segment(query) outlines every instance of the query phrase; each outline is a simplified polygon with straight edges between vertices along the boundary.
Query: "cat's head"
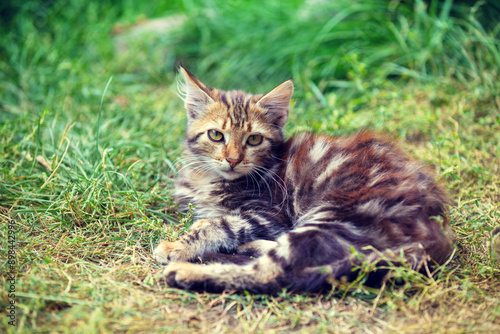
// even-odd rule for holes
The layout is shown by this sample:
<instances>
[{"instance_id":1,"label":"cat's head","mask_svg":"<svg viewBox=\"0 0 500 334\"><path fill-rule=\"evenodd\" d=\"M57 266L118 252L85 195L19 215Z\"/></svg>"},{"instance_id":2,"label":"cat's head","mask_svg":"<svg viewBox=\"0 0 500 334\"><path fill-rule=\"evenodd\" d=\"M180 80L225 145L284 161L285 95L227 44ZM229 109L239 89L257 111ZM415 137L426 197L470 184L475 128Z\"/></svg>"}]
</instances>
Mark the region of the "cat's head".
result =
<instances>
[{"instance_id":1,"label":"cat's head","mask_svg":"<svg viewBox=\"0 0 500 334\"><path fill-rule=\"evenodd\" d=\"M293 83L290 79L284 82L265 95L253 95L240 91L225 91L209 88L187 70L180 67L180 91L182 95L187 113L187 126L186 139L187 147L186 162L203 173L213 174L228 180L233 180L252 173L262 173L264 168L268 168L276 159L277 152L283 143L282 128L287 119L290 100L293 92Z\"/></svg>"}]
</instances>

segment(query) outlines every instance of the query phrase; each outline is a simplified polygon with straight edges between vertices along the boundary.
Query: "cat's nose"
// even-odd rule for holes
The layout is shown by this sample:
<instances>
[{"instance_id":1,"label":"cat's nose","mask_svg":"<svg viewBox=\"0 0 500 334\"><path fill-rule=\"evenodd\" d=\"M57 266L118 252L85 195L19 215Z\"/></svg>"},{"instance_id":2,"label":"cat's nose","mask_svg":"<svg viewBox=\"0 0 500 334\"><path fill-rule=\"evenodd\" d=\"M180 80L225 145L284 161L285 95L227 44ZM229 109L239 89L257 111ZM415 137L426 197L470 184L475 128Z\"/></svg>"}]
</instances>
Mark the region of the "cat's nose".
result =
<instances>
[{"instance_id":1,"label":"cat's nose","mask_svg":"<svg viewBox=\"0 0 500 334\"><path fill-rule=\"evenodd\" d=\"M240 159L226 158L226 159L229 163L232 168L233 168L243 160Z\"/></svg>"}]
</instances>

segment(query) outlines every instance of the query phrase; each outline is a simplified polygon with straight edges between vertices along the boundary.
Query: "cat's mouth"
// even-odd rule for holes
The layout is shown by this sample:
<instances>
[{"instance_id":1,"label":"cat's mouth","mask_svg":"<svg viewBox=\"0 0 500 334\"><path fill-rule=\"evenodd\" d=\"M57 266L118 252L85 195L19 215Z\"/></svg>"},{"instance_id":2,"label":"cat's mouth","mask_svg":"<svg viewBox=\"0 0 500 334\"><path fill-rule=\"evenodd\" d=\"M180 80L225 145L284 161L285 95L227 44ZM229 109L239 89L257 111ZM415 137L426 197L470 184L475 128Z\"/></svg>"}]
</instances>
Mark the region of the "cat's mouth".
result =
<instances>
[{"instance_id":1,"label":"cat's mouth","mask_svg":"<svg viewBox=\"0 0 500 334\"><path fill-rule=\"evenodd\" d=\"M236 168L229 168L225 169L219 169L219 174L224 178L229 180L233 180L240 177L244 175L244 172L240 170L236 170Z\"/></svg>"}]
</instances>

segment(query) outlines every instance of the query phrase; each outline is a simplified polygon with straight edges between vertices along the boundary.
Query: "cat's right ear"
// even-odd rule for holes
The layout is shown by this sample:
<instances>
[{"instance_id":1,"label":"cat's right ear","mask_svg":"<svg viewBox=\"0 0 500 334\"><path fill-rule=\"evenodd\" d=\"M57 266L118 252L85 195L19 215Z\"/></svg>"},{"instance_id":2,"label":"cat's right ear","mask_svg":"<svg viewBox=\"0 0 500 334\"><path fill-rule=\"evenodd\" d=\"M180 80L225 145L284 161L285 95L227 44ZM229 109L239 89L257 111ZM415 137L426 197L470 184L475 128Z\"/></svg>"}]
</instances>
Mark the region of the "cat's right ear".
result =
<instances>
[{"instance_id":1,"label":"cat's right ear","mask_svg":"<svg viewBox=\"0 0 500 334\"><path fill-rule=\"evenodd\" d=\"M294 89L293 80L287 80L278 86L268 93L261 97L257 104L259 106L265 109L268 116L272 122L282 128L288 117L289 106Z\"/></svg>"},{"instance_id":2,"label":"cat's right ear","mask_svg":"<svg viewBox=\"0 0 500 334\"><path fill-rule=\"evenodd\" d=\"M209 94L210 89L206 86L190 72L180 65L179 70L179 74L178 87L179 93L184 102L188 117L188 121L198 118L208 109L208 106L215 102Z\"/></svg>"}]
</instances>

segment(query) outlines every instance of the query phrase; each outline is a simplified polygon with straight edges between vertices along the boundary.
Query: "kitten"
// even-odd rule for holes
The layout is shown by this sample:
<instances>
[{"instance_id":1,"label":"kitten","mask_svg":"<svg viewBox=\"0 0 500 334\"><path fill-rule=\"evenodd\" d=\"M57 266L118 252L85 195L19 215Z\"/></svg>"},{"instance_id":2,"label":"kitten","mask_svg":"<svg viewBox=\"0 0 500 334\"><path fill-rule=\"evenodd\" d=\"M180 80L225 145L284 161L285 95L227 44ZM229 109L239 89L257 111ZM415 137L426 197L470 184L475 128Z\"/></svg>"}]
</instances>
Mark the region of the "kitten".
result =
<instances>
[{"instance_id":1,"label":"kitten","mask_svg":"<svg viewBox=\"0 0 500 334\"><path fill-rule=\"evenodd\" d=\"M419 270L425 261L443 263L452 251L453 237L446 216L447 196L429 169L405 156L391 141L365 131L348 137L334 137L304 133L285 141L282 130L287 118L294 84L289 79L265 95L252 95L239 91L225 91L209 88L181 66L182 87L187 115L187 134L184 158L186 164L176 179L175 196L182 206L193 203L198 220L193 224L190 232L175 242L162 241L153 253L158 262L169 263L163 274L169 286L218 292L225 289L246 290L257 293L269 293L286 288L305 291L319 290L329 286L332 280L353 279L357 273L354 269L363 262L377 262L380 269L385 264L400 265L405 262L414 269ZM378 269L368 278L379 282L387 270ZM208 264L191 263L198 260Z\"/></svg>"}]
</instances>

